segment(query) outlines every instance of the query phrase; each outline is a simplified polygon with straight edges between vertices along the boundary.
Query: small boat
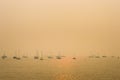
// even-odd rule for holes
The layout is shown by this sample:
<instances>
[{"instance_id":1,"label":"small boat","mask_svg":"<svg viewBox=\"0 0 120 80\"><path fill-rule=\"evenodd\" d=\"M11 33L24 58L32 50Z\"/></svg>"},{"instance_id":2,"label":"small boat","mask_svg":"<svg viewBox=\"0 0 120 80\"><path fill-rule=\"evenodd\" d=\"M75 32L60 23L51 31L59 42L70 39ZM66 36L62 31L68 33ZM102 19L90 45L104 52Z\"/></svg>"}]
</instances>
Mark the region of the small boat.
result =
<instances>
[{"instance_id":1,"label":"small boat","mask_svg":"<svg viewBox=\"0 0 120 80\"><path fill-rule=\"evenodd\" d=\"M95 56L95 58L100 58L100 56Z\"/></svg>"},{"instance_id":2,"label":"small boat","mask_svg":"<svg viewBox=\"0 0 120 80\"><path fill-rule=\"evenodd\" d=\"M58 56L56 56L56 59L62 59L61 55L60 57L60 53L59 51Z\"/></svg>"},{"instance_id":3,"label":"small boat","mask_svg":"<svg viewBox=\"0 0 120 80\"><path fill-rule=\"evenodd\" d=\"M120 59L120 56L116 57L119 59Z\"/></svg>"},{"instance_id":4,"label":"small boat","mask_svg":"<svg viewBox=\"0 0 120 80\"><path fill-rule=\"evenodd\" d=\"M65 56L60 56L63 57L67 57Z\"/></svg>"},{"instance_id":5,"label":"small boat","mask_svg":"<svg viewBox=\"0 0 120 80\"><path fill-rule=\"evenodd\" d=\"M21 58L20 57L16 57L16 60L21 60Z\"/></svg>"},{"instance_id":6,"label":"small boat","mask_svg":"<svg viewBox=\"0 0 120 80\"><path fill-rule=\"evenodd\" d=\"M21 56L24 58L29 58L26 56Z\"/></svg>"},{"instance_id":7,"label":"small boat","mask_svg":"<svg viewBox=\"0 0 120 80\"><path fill-rule=\"evenodd\" d=\"M41 56L40 59L40 60L44 60Z\"/></svg>"},{"instance_id":8,"label":"small boat","mask_svg":"<svg viewBox=\"0 0 120 80\"><path fill-rule=\"evenodd\" d=\"M34 59L39 59L39 57L38 56L34 56Z\"/></svg>"},{"instance_id":9,"label":"small boat","mask_svg":"<svg viewBox=\"0 0 120 80\"><path fill-rule=\"evenodd\" d=\"M48 57L47 55L48 60L49 59L53 59L52 53L53 54L51 51Z\"/></svg>"},{"instance_id":10,"label":"small boat","mask_svg":"<svg viewBox=\"0 0 120 80\"><path fill-rule=\"evenodd\" d=\"M22 59L19 57L13 56L13 59L20 60Z\"/></svg>"},{"instance_id":11,"label":"small boat","mask_svg":"<svg viewBox=\"0 0 120 80\"><path fill-rule=\"evenodd\" d=\"M25 53L22 57L23 58L28 58L27 54L28 55L29 54Z\"/></svg>"},{"instance_id":12,"label":"small boat","mask_svg":"<svg viewBox=\"0 0 120 80\"><path fill-rule=\"evenodd\" d=\"M13 56L13 59L16 59L17 57L17 51L14 52L15 56Z\"/></svg>"},{"instance_id":13,"label":"small boat","mask_svg":"<svg viewBox=\"0 0 120 80\"><path fill-rule=\"evenodd\" d=\"M5 50L4 53L2 57L2 59L6 59L7 57L5 53Z\"/></svg>"},{"instance_id":14,"label":"small boat","mask_svg":"<svg viewBox=\"0 0 120 80\"><path fill-rule=\"evenodd\" d=\"M71 58L75 60L77 58L75 57Z\"/></svg>"},{"instance_id":15,"label":"small boat","mask_svg":"<svg viewBox=\"0 0 120 80\"><path fill-rule=\"evenodd\" d=\"M49 59L53 59L53 57L52 56L48 56Z\"/></svg>"},{"instance_id":16,"label":"small boat","mask_svg":"<svg viewBox=\"0 0 120 80\"><path fill-rule=\"evenodd\" d=\"M16 53L19 53L19 50L15 51L15 56L13 56L13 59L20 60L22 59L16 55L18 54Z\"/></svg>"},{"instance_id":17,"label":"small boat","mask_svg":"<svg viewBox=\"0 0 120 80\"><path fill-rule=\"evenodd\" d=\"M18 57L14 56L13 55L13 59L16 59Z\"/></svg>"},{"instance_id":18,"label":"small boat","mask_svg":"<svg viewBox=\"0 0 120 80\"><path fill-rule=\"evenodd\" d=\"M4 55L3 54L2 59L6 59L8 57Z\"/></svg>"},{"instance_id":19,"label":"small boat","mask_svg":"<svg viewBox=\"0 0 120 80\"><path fill-rule=\"evenodd\" d=\"M89 58L94 58L94 56L89 56Z\"/></svg>"},{"instance_id":20,"label":"small boat","mask_svg":"<svg viewBox=\"0 0 120 80\"><path fill-rule=\"evenodd\" d=\"M108 56L103 56L101 57L106 58Z\"/></svg>"},{"instance_id":21,"label":"small boat","mask_svg":"<svg viewBox=\"0 0 120 80\"><path fill-rule=\"evenodd\" d=\"M39 59L39 51L36 51L36 56L34 56L34 59Z\"/></svg>"},{"instance_id":22,"label":"small boat","mask_svg":"<svg viewBox=\"0 0 120 80\"><path fill-rule=\"evenodd\" d=\"M62 59L61 56L56 56L57 59Z\"/></svg>"},{"instance_id":23,"label":"small boat","mask_svg":"<svg viewBox=\"0 0 120 80\"><path fill-rule=\"evenodd\" d=\"M41 50L41 55L40 60L44 60L43 57L43 52Z\"/></svg>"}]
</instances>

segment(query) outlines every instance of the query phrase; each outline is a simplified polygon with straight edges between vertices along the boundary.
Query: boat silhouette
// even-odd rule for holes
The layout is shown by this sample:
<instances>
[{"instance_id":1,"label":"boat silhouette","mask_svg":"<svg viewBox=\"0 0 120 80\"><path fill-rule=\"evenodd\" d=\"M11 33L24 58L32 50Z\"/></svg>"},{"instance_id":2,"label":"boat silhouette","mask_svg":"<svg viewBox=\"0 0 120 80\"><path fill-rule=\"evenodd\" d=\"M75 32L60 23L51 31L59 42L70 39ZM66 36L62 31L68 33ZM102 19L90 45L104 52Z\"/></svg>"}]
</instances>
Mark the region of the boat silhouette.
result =
<instances>
[{"instance_id":1,"label":"boat silhouette","mask_svg":"<svg viewBox=\"0 0 120 80\"><path fill-rule=\"evenodd\" d=\"M5 50L2 57L2 59L6 59L7 57L5 53Z\"/></svg>"},{"instance_id":2,"label":"boat silhouette","mask_svg":"<svg viewBox=\"0 0 120 80\"><path fill-rule=\"evenodd\" d=\"M19 54L19 50L18 50L16 51L15 52L15 56L13 56L13 59L20 60L22 59L16 54Z\"/></svg>"},{"instance_id":3,"label":"boat silhouette","mask_svg":"<svg viewBox=\"0 0 120 80\"><path fill-rule=\"evenodd\" d=\"M24 58L28 58L28 56L21 56Z\"/></svg>"},{"instance_id":4,"label":"boat silhouette","mask_svg":"<svg viewBox=\"0 0 120 80\"><path fill-rule=\"evenodd\" d=\"M108 56L103 56L101 57L106 58Z\"/></svg>"},{"instance_id":5,"label":"boat silhouette","mask_svg":"<svg viewBox=\"0 0 120 80\"><path fill-rule=\"evenodd\" d=\"M53 59L53 57L52 56L48 56L49 59Z\"/></svg>"},{"instance_id":6,"label":"boat silhouette","mask_svg":"<svg viewBox=\"0 0 120 80\"><path fill-rule=\"evenodd\" d=\"M75 57L71 58L75 60L77 58Z\"/></svg>"},{"instance_id":7,"label":"boat silhouette","mask_svg":"<svg viewBox=\"0 0 120 80\"><path fill-rule=\"evenodd\" d=\"M34 56L34 59L39 59L39 53L40 52L36 51L36 56Z\"/></svg>"},{"instance_id":8,"label":"boat silhouette","mask_svg":"<svg viewBox=\"0 0 120 80\"><path fill-rule=\"evenodd\" d=\"M3 54L2 59L6 59L7 57L8 56L4 55Z\"/></svg>"},{"instance_id":9,"label":"boat silhouette","mask_svg":"<svg viewBox=\"0 0 120 80\"><path fill-rule=\"evenodd\" d=\"M41 50L41 55L40 60L44 60L43 57L43 52Z\"/></svg>"},{"instance_id":10,"label":"boat silhouette","mask_svg":"<svg viewBox=\"0 0 120 80\"><path fill-rule=\"evenodd\" d=\"M94 56L89 56L89 58L94 58Z\"/></svg>"},{"instance_id":11,"label":"boat silhouette","mask_svg":"<svg viewBox=\"0 0 120 80\"><path fill-rule=\"evenodd\" d=\"M61 54L59 51L58 56L56 56L56 59L61 59L63 58L59 55Z\"/></svg>"},{"instance_id":12,"label":"boat silhouette","mask_svg":"<svg viewBox=\"0 0 120 80\"><path fill-rule=\"evenodd\" d=\"M100 56L95 56L95 58L100 58Z\"/></svg>"},{"instance_id":13,"label":"boat silhouette","mask_svg":"<svg viewBox=\"0 0 120 80\"><path fill-rule=\"evenodd\" d=\"M46 57L49 59L53 59L53 56L51 56L52 52L51 51L49 56Z\"/></svg>"}]
</instances>

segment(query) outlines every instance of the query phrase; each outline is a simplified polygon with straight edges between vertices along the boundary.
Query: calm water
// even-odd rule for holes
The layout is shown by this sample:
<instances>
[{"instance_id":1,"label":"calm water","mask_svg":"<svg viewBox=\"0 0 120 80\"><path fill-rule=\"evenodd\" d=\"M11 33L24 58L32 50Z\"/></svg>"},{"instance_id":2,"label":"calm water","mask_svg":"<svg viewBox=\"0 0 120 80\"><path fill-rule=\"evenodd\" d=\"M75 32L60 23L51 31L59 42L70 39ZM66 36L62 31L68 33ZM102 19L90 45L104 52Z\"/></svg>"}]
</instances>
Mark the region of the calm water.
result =
<instances>
[{"instance_id":1,"label":"calm water","mask_svg":"<svg viewBox=\"0 0 120 80\"><path fill-rule=\"evenodd\" d=\"M0 80L120 80L120 59L115 59L110 58L102 59L91 59L87 58L81 59L72 60L71 58L67 58L65 59L60 60L54 59L47 59L42 61L38 60L30 59L16 60L9 59L3 60L1 58L0 63Z\"/></svg>"}]
</instances>

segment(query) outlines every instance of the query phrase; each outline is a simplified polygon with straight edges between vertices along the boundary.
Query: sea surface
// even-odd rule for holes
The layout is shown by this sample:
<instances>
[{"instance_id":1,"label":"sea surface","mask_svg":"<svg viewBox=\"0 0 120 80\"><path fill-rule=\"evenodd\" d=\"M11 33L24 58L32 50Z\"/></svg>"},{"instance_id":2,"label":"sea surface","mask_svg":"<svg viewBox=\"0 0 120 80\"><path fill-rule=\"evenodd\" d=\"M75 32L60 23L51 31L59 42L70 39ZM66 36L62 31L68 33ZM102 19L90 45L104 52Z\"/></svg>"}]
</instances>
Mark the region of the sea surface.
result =
<instances>
[{"instance_id":1,"label":"sea surface","mask_svg":"<svg viewBox=\"0 0 120 80\"><path fill-rule=\"evenodd\" d=\"M7 59L4 60L0 59L0 80L120 80L120 59L114 58L78 58L75 60L74 60L70 58L66 58L58 60L59 59L49 59L45 58L47 59L40 61L42 60L28 59L23 59L19 60Z\"/></svg>"}]
</instances>

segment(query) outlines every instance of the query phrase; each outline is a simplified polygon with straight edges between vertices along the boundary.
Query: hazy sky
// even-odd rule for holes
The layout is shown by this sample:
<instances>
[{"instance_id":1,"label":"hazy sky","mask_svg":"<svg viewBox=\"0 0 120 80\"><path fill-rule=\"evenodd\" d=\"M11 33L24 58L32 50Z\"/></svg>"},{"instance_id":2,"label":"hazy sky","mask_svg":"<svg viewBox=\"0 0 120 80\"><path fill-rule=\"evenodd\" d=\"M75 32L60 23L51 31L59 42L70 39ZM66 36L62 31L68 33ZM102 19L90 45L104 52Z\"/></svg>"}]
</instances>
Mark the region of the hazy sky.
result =
<instances>
[{"instance_id":1,"label":"hazy sky","mask_svg":"<svg viewBox=\"0 0 120 80\"><path fill-rule=\"evenodd\" d=\"M0 47L6 49L15 49L17 48L27 50L33 50L37 49L45 51L61 51L67 54L90 54L113 54L117 55L120 54L120 0L0 0Z\"/></svg>"}]
</instances>

